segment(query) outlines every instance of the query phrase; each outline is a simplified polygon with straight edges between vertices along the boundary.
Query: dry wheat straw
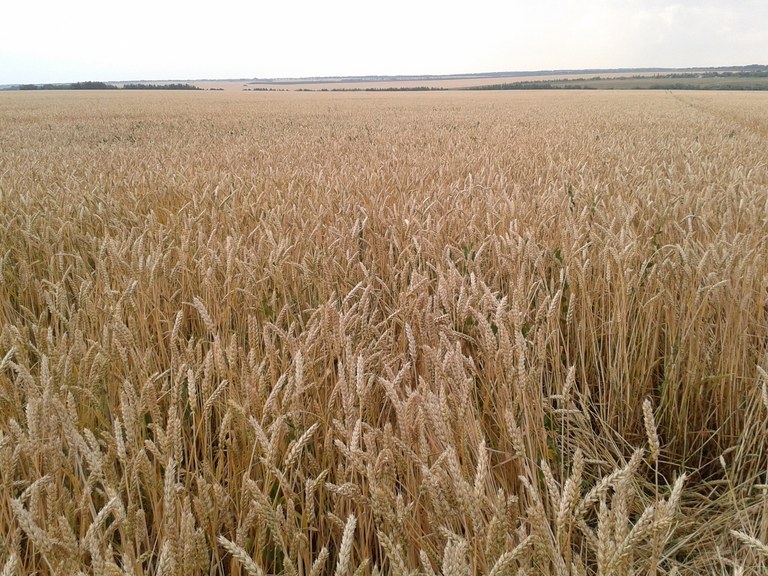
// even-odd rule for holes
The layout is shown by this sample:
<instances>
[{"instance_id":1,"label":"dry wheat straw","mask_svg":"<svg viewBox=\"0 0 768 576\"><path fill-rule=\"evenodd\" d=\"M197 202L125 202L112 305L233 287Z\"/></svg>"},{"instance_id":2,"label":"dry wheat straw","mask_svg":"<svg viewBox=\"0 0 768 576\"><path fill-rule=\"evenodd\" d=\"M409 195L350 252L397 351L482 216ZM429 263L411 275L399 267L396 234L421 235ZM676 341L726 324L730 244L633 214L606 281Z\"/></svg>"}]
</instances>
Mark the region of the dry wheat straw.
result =
<instances>
[{"instance_id":1,"label":"dry wheat straw","mask_svg":"<svg viewBox=\"0 0 768 576\"><path fill-rule=\"evenodd\" d=\"M696 574L727 570L765 574L765 493L768 381L764 366L768 317L766 144L768 117L765 94L687 93L462 93L378 95L236 94L53 95L42 92L0 96L0 483L0 526L3 572L31 574L142 572L148 574L307 573L382 574L415 572L454 574ZM725 452L728 470L716 465Z\"/></svg>"}]
</instances>

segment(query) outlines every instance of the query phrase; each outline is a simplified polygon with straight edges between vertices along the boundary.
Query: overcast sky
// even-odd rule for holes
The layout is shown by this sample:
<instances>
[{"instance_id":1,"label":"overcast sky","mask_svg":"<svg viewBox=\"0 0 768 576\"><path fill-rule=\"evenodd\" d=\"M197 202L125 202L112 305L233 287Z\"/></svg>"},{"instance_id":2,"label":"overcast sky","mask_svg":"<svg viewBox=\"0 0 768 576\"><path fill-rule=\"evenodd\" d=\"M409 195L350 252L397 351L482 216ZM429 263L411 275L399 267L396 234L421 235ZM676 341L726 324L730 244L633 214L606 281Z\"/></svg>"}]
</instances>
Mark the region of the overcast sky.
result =
<instances>
[{"instance_id":1,"label":"overcast sky","mask_svg":"<svg viewBox=\"0 0 768 576\"><path fill-rule=\"evenodd\" d=\"M657 0L526 0L453 2L449 0L290 0L265 2L257 0L135 0L126 3L107 0L5 0L0 21L0 84L80 81L253 78L349 75L440 74L474 72L631 67L681 67L768 64L768 0L685 0L677 2Z\"/></svg>"}]
</instances>

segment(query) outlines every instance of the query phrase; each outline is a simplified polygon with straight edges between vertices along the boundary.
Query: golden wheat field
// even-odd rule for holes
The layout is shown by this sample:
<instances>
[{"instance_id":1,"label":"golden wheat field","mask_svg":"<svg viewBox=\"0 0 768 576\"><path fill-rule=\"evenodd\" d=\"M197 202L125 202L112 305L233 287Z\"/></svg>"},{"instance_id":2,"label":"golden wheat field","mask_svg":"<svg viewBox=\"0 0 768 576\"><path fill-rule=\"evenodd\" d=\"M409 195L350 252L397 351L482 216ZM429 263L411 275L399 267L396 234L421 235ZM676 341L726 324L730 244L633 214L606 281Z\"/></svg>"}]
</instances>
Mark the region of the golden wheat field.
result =
<instances>
[{"instance_id":1,"label":"golden wheat field","mask_svg":"<svg viewBox=\"0 0 768 576\"><path fill-rule=\"evenodd\" d=\"M0 571L1 575L406 575L765 575L768 561L768 94L567 92L395 94L9 93L0 96Z\"/></svg>"}]
</instances>

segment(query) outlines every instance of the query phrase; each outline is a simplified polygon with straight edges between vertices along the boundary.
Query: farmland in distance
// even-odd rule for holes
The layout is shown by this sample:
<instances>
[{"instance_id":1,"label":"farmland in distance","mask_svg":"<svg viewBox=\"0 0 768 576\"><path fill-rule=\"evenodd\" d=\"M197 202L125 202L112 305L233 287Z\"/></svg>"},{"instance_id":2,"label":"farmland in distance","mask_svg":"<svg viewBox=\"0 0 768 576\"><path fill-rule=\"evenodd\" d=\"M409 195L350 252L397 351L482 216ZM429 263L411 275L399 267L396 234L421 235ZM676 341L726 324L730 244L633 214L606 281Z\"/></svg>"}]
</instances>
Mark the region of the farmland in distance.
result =
<instances>
[{"instance_id":1,"label":"farmland in distance","mask_svg":"<svg viewBox=\"0 0 768 576\"><path fill-rule=\"evenodd\" d=\"M590 574L766 574L768 565L768 95L745 92L448 92L411 94L74 92L0 93L0 569L3 574Z\"/></svg>"}]
</instances>

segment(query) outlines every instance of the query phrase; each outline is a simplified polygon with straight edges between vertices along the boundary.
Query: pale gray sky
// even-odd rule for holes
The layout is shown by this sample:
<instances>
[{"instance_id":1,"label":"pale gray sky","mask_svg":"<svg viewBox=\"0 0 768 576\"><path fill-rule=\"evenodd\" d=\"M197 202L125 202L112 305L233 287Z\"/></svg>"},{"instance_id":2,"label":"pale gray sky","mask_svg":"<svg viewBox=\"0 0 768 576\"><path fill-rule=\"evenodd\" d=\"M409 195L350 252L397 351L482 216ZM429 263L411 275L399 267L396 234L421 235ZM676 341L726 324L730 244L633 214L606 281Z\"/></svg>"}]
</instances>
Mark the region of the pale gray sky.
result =
<instances>
[{"instance_id":1,"label":"pale gray sky","mask_svg":"<svg viewBox=\"0 0 768 576\"><path fill-rule=\"evenodd\" d=\"M135 0L126 3L107 0L5 0L0 25L0 84L80 81L85 80L139 80L360 75L427 74L554 69L634 67L678 67L768 64L768 0L695 1L633 0L557 0L511 1L389 0L385 2L342 0L292 0L264 2L256 0Z\"/></svg>"}]
</instances>

